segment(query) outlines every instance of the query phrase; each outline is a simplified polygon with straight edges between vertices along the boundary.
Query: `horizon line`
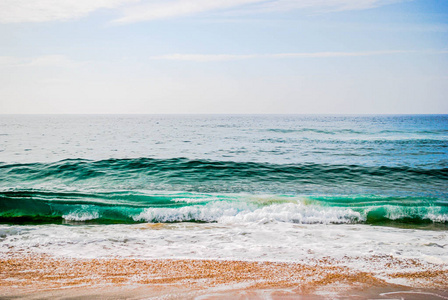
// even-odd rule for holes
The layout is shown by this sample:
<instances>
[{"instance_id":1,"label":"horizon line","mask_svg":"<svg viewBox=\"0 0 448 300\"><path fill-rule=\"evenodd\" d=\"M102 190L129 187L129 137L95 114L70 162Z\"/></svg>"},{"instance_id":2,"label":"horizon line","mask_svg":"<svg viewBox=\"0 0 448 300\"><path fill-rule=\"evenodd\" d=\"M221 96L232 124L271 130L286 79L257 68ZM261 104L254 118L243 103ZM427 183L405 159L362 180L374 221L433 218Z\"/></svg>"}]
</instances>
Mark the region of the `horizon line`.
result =
<instances>
[{"instance_id":1,"label":"horizon line","mask_svg":"<svg viewBox=\"0 0 448 300\"><path fill-rule=\"evenodd\" d=\"M403 116L422 115L420 116L429 115L448 115L448 111L447 113L0 113L0 116L27 116L31 115L38 116L79 116L110 115L140 116L169 115L187 116L204 115L213 115L220 116L226 115L255 116L259 115L260 116L276 116L313 115L335 115L346 116L350 115L354 116L358 115L364 116L383 115L387 115L391 116L394 115Z\"/></svg>"}]
</instances>

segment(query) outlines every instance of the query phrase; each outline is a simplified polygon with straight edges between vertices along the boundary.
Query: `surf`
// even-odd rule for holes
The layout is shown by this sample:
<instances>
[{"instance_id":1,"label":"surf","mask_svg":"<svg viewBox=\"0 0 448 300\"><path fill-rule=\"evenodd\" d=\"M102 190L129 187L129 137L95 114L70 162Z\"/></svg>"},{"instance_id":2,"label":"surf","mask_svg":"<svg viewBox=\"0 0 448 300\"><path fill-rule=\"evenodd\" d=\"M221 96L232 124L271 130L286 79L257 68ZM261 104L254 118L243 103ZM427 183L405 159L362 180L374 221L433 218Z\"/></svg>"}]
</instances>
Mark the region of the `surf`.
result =
<instances>
[{"instance_id":1,"label":"surf","mask_svg":"<svg viewBox=\"0 0 448 300\"><path fill-rule=\"evenodd\" d=\"M448 201L439 198L417 197L384 197L373 195L343 195L321 196L297 195L274 195L239 193L235 194L182 192L176 191L127 191L105 192L59 192L14 190L0 192L0 222L10 224L79 224L83 223L102 224L167 223L190 222L221 223L252 223L279 222L303 224L351 224L396 225L405 224L417 226L431 224L448 224Z\"/></svg>"}]
</instances>

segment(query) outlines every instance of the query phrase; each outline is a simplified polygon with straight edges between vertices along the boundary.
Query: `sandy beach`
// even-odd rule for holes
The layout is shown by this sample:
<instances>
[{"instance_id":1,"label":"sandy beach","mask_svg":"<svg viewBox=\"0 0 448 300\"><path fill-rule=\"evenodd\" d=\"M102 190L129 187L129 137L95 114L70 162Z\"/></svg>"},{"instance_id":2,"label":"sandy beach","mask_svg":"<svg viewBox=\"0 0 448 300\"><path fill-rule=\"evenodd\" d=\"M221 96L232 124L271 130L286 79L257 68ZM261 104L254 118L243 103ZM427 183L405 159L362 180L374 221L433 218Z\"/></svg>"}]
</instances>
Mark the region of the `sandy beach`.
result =
<instances>
[{"instance_id":1,"label":"sandy beach","mask_svg":"<svg viewBox=\"0 0 448 300\"><path fill-rule=\"evenodd\" d=\"M28 256L14 254L0 260L0 297L9 298L40 299L44 298L79 299L97 298L106 299L145 299L149 298L168 299L222 299L226 298L245 299L330 299L334 298L363 299L369 298L386 299L421 299L423 295L427 299L447 299L448 293L446 286L448 279L448 272L436 266L418 267L419 271L377 275L370 272L362 272L339 266L334 261L324 260L302 263L284 263L210 260L149 260L127 259L72 259L38 255ZM407 265L415 263L411 261L402 261L397 263Z\"/></svg>"}]
</instances>

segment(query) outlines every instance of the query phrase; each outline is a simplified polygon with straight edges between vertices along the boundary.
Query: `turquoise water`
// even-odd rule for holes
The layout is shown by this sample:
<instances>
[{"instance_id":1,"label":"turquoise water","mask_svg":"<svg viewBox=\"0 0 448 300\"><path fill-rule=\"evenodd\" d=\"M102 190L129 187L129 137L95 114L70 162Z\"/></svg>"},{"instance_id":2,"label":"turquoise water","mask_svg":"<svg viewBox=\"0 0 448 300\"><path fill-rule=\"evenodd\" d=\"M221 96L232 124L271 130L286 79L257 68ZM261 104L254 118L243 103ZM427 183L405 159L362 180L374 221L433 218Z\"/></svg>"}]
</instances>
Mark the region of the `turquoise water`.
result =
<instances>
[{"instance_id":1,"label":"turquoise water","mask_svg":"<svg viewBox=\"0 0 448 300\"><path fill-rule=\"evenodd\" d=\"M305 224L331 224L352 223L416 227L434 226L444 230L448 222L448 115L428 116L1 116L0 147L0 224L113 224L195 222L213 223L238 221L255 222L266 220Z\"/></svg>"}]
</instances>

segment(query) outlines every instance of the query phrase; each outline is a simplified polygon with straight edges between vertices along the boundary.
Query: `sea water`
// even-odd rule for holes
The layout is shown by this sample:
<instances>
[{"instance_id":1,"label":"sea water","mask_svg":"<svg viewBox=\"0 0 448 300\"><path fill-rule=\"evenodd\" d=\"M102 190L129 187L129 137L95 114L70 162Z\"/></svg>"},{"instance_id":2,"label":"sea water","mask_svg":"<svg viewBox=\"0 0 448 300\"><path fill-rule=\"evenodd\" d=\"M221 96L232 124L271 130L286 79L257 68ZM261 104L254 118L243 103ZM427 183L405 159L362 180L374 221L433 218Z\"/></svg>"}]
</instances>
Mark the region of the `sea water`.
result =
<instances>
[{"instance_id":1,"label":"sea water","mask_svg":"<svg viewBox=\"0 0 448 300\"><path fill-rule=\"evenodd\" d=\"M448 115L349 116L255 115L26 115L2 115L0 119L0 252L3 256L15 251L82 258L116 257L222 259L286 261L303 261L328 257L360 265L362 259L385 256L444 265L448 264Z\"/></svg>"}]
</instances>

